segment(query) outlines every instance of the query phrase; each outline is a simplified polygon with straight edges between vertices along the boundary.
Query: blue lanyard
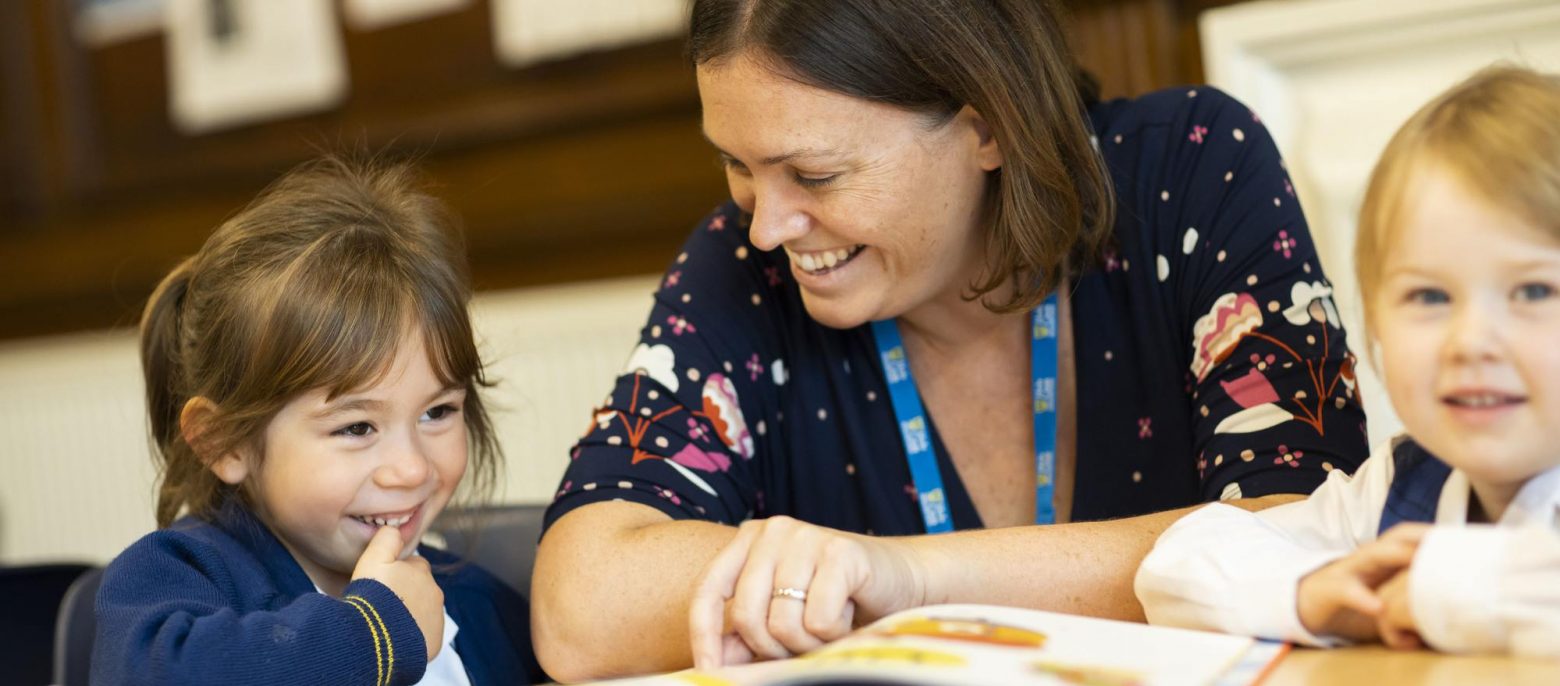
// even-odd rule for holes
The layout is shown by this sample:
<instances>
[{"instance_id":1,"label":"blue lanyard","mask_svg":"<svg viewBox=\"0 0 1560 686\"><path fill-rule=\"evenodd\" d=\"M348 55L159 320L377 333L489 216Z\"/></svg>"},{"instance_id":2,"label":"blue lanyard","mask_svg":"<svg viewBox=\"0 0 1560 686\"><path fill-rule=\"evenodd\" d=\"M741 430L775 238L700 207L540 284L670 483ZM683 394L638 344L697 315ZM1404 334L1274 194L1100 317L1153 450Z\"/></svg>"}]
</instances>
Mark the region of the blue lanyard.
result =
<instances>
[{"instance_id":1,"label":"blue lanyard","mask_svg":"<svg viewBox=\"0 0 1560 686\"><path fill-rule=\"evenodd\" d=\"M928 534L953 531L947 499L923 407L910 370L897 324L892 319L871 322L887 383L891 401L904 445L916 495ZM1051 524L1056 519L1052 503L1055 466L1057 358L1057 300L1054 292L1033 313L1031 357L1034 437L1036 473L1036 524Z\"/></svg>"}]
</instances>

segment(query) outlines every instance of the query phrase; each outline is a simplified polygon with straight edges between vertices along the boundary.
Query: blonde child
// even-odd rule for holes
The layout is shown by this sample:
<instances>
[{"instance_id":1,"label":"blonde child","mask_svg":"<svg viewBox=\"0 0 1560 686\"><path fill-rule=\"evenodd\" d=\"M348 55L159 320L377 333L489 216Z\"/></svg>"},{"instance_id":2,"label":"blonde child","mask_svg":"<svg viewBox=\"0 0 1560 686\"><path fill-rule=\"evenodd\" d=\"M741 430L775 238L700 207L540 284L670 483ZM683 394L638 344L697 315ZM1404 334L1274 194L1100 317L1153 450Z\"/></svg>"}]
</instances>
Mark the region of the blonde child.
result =
<instances>
[{"instance_id":1,"label":"blonde child","mask_svg":"<svg viewBox=\"0 0 1560 686\"><path fill-rule=\"evenodd\" d=\"M1165 532L1138 572L1135 589L1150 622L1324 645L1380 640L1395 648L1430 646L1444 651L1560 656L1560 420L1560 78L1513 67L1493 67L1480 72L1419 110L1392 139L1373 174L1362 212L1357 249L1358 276L1368 325L1388 392L1407 433L1386 443L1350 478L1337 470L1309 499L1254 514L1216 503L1189 515Z\"/></svg>"},{"instance_id":2,"label":"blonde child","mask_svg":"<svg viewBox=\"0 0 1560 686\"><path fill-rule=\"evenodd\" d=\"M94 684L514 684L543 679L531 653L526 601L487 572L418 543L470 469L479 492L491 485L500 456L478 391L485 383L466 308L469 294L461 246L440 203L416 189L406 166L377 167L328 158L294 170L216 230L199 252L169 273L148 302L141 326L142 356L151 426L161 469L155 531L129 547L107 568L97 600L98 626L92 668Z\"/></svg>"}]
</instances>

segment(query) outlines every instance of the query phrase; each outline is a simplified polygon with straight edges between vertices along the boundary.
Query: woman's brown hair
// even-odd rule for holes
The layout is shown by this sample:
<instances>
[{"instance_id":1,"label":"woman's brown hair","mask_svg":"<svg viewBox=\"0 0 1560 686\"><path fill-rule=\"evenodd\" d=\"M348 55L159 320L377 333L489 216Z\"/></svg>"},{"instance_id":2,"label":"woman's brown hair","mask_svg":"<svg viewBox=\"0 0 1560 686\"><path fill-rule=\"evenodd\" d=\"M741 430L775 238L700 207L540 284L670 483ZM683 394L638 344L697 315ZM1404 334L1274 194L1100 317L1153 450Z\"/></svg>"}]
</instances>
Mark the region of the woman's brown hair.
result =
<instances>
[{"instance_id":1,"label":"woman's brown hair","mask_svg":"<svg viewBox=\"0 0 1560 686\"><path fill-rule=\"evenodd\" d=\"M1544 74L1513 65L1497 65L1483 69L1421 107L1392 137L1373 171L1362 206L1355 248L1355 268L1369 332L1372 328L1373 298L1379 289L1382 265L1404 217L1411 187L1424 170L1434 167L1452 175L1468 192L1560 240L1560 75Z\"/></svg>"},{"instance_id":2,"label":"woman's brown hair","mask_svg":"<svg viewBox=\"0 0 1560 686\"><path fill-rule=\"evenodd\" d=\"M986 205L988 268L984 279L972 285L972 298L982 298L1012 279L1015 290L1003 303L985 303L992 311L1007 312L1031 308L1059 286L1064 264L1086 265L1094 263L1115 222L1113 183L1093 143L1084 108L1092 86L1077 70L1051 1L1038 0L694 0L687 51L695 67L746 53L768 61L781 73L804 84L926 114L940 126L968 104L987 120L1003 154L1004 167L989 174Z\"/></svg>"},{"instance_id":3,"label":"woman's brown hair","mask_svg":"<svg viewBox=\"0 0 1560 686\"><path fill-rule=\"evenodd\" d=\"M437 200L420 189L410 166L351 161L333 156L299 166L262 192L251 204L217 228L196 255L184 260L160 284L146 305L141 324L141 354L152 434L161 471L156 513L158 527L167 527L181 512L208 517L232 491L209 470L207 459L246 446L263 455L261 440L268 422L289 400L306 391L323 388L333 397L374 383L387 369L408 329L422 333L431 363L442 382L467 389L463 411L471 452L467 492L490 494L501 455L478 390L487 385L467 311L470 292L463 247L451 216ZM205 398L216 408L191 447L181 426L181 413L192 398Z\"/></svg>"}]
</instances>

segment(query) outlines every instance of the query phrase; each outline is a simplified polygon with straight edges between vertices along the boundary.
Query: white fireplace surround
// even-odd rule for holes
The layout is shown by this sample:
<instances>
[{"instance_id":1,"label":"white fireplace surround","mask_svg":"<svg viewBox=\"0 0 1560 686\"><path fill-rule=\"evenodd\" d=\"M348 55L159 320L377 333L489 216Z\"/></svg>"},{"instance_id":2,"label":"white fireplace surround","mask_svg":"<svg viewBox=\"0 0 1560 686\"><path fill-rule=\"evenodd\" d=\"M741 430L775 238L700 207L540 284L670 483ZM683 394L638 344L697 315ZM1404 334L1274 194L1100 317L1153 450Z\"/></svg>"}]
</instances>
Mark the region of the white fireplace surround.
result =
<instances>
[{"instance_id":1,"label":"white fireplace surround","mask_svg":"<svg viewBox=\"0 0 1560 686\"><path fill-rule=\"evenodd\" d=\"M1351 348L1366 359L1352 252L1358 211L1370 171L1392 133L1423 103L1483 66L1503 60L1547 71L1560 71L1560 0L1264 0L1207 11L1199 21L1208 81L1245 102L1263 118L1280 149L1306 213L1327 275L1334 283L1338 307L1349 328ZM1362 363L1360 379L1372 441L1380 441L1401 429L1371 366Z\"/></svg>"}]
</instances>

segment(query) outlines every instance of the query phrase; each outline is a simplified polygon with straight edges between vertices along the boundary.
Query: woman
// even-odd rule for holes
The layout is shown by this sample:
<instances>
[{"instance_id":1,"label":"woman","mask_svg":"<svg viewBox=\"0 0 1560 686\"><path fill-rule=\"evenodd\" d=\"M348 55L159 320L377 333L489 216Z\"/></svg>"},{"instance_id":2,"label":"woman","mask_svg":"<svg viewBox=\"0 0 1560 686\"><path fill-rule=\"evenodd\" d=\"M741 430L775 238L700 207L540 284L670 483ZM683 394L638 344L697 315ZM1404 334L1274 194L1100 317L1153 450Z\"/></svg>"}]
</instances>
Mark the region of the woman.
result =
<instances>
[{"instance_id":1,"label":"woman","mask_svg":"<svg viewBox=\"0 0 1560 686\"><path fill-rule=\"evenodd\" d=\"M538 654L548 674L566 680L795 654L887 612L926 602L986 602L1139 619L1131 575L1159 532L1195 503L1225 498L1257 510L1309 492L1334 468L1352 470L1367 452L1350 356L1304 221L1271 141L1253 113L1214 90L1182 90L1093 105L1080 97L1056 17L1035 0L696 0L689 39L709 138L726 166L733 199L699 226L667 274L638 348L580 444L548 516L532 589Z\"/></svg>"}]
</instances>

